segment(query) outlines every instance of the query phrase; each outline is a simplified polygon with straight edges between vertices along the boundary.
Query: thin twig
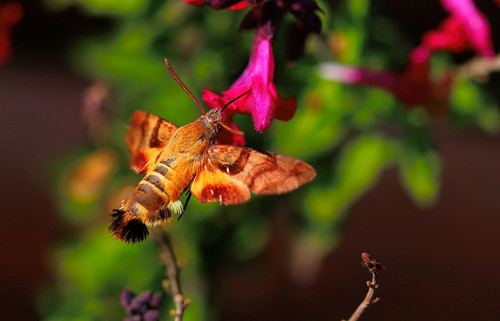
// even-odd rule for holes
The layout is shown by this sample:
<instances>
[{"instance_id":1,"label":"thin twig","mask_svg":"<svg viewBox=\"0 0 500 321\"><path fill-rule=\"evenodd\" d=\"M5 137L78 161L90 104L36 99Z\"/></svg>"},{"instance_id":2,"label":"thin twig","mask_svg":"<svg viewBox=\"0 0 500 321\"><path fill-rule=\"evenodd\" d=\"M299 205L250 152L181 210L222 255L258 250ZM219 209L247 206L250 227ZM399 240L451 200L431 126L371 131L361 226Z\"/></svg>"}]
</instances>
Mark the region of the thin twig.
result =
<instances>
[{"instance_id":1,"label":"thin twig","mask_svg":"<svg viewBox=\"0 0 500 321\"><path fill-rule=\"evenodd\" d=\"M489 75L494 72L498 72L500 69L500 55L491 58L477 57L473 58L459 67L459 73L468 77L473 78L481 82L485 82L489 80Z\"/></svg>"},{"instance_id":2,"label":"thin twig","mask_svg":"<svg viewBox=\"0 0 500 321\"><path fill-rule=\"evenodd\" d=\"M376 302L380 299L378 297L374 298L373 297L376 288L378 287L376 278L376 274L372 274L372 281L367 281L367 284L369 288L368 292L365 297L365 298L358 307L352 315L348 320L349 321L357 321L366 308L371 304Z\"/></svg>"},{"instance_id":3,"label":"thin twig","mask_svg":"<svg viewBox=\"0 0 500 321\"><path fill-rule=\"evenodd\" d=\"M173 298L175 306L175 311L173 311L174 321L182 321L184 312L190 302L186 300L181 290L179 278L179 272L180 272L170 238L168 234L159 228L153 228L153 237L159 249L159 255L161 260L165 266L167 279L162 284L166 292L171 294Z\"/></svg>"},{"instance_id":4,"label":"thin twig","mask_svg":"<svg viewBox=\"0 0 500 321\"><path fill-rule=\"evenodd\" d=\"M368 287L368 291L364 299L352 315L347 321L357 321L360 317L366 308L371 304L378 302L381 299L378 297L374 297L375 290L379 287L377 280L377 272L385 268L385 267L380 264L375 260L370 258L370 255L367 253L362 253L362 258L363 260L362 265L366 267L372 274L372 280L366 282Z\"/></svg>"}]
</instances>

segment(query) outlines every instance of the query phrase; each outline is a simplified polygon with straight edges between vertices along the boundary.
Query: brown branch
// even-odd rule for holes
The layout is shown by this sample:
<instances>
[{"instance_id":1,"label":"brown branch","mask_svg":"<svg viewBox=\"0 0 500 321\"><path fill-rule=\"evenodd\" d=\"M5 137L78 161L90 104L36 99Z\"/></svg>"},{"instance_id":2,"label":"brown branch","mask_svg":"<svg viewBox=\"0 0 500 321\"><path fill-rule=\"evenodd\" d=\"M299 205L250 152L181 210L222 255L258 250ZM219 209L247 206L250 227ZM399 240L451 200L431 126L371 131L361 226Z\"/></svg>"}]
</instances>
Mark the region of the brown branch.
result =
<instances>
[{"instance_id":1,"label":"brown branch","mask_svg":"<svg viewBox=\"0 0 500 321\"><path fill-rule=\"evenodd\" d=\"M162 285L166 292L170 293L174 299L175 309L170 312L174 317L174 321L182 321L184 312L191 300L185 298L181 290L179 278L179 272L180 272L170 238L168 234L159 228L153 228L153 238L159 249L159 255L162 262L165 266L167 279L162 282Z\"/></svg>"},{"instance_id":2,"label":"brown branch","mask_svg":"<svg viewBox=\"0 0 500 321\"><path fill-rule=\"evenodd\" d=\"M380 286L377 282L377 273L381 270L386 268L380 264L375 260L370 258L370 255L367 253L362 253L362 258L363 260L362 265L366 267L372 274L372 280L366 282L368 287L368 291L364 299L352 315L347 321L357 321L360 317L366 308L371 304L378 302L380 300L379 296L374 298L375 290Z\"/></svg>"}]
</instances>

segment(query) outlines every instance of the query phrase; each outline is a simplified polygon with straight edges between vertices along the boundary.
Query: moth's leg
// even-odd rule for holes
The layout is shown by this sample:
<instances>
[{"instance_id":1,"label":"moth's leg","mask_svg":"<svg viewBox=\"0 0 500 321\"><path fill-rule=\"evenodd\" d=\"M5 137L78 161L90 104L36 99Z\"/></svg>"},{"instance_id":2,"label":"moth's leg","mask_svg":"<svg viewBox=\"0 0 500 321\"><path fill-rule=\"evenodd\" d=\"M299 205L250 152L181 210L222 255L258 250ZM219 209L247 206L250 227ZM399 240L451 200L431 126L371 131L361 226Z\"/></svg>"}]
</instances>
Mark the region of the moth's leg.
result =
<instances>
[{"instance_id":1,"label":"moth's leg","mask_svg":"<svg viewBox=\"0 0 500 321\"><path fill-rule=\"evenodd\" d=\"M174 214L182 214L183 210L182 202L180 200L176 200L178 201L170 202L167 206L167 207L173 215Z\"/></svg>"},{"instance_id":2,"label":"moth's leg","mask_svg":"<svg viewBox=\"0 0 500 321\"><path fill-rule=\"evenodd\" d=\"M183 207L182 213L179 215L178 220L179 221L184 213L187 207L189 201L192 195L191 191L189 188L186 194L187 195L185 203Z\"/></svg>"}]
</instances>

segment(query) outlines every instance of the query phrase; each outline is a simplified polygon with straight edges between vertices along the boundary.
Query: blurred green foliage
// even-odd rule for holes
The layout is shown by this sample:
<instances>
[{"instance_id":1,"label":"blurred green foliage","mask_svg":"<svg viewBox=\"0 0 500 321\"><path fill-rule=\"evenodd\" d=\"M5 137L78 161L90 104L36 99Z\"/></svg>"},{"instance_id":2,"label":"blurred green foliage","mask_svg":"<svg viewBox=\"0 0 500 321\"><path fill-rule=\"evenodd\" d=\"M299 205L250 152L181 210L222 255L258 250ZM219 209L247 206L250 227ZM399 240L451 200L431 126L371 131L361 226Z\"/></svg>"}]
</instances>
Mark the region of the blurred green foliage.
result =
<instances>
[{"instance_id":1,"label":"blurred green foliage","mask_svg":"<svg viewBox=\"0 0 500 321\"><path fill-rule=\"evenodd\" d=\"M236 117L236 122L245 132L249 147L270 150L306 160L316 168L318 176L313 182L290 195L275 197L255 197L247 204L229 207L192 201L182 220L164 224L171 234L177 255L183 264L182 283L184 293L194 301L186 311L185 320L207 320L216 318L217 308L213 306L211 285L221 265L250 260L258 255L268 242L277 201L295 223L297 241L305 243L310 251L319 253L316 264L334 247L341 234L341 227L352 204L376 184L383 170L390 166L397 166L403 186L418 206L431 206L439 194L441 166L439 154L432 142L431 120L424 108L405 109L392 95L378 89L349 86L322 79L317 68L320 57L332 57L344 64L362 64L369 67L391 66L405 60L411 41L368 0L341 1L335 8L322 1L325 40L334 35L343 42L340 50L333 54L332 49L318 38L309 39L306 55L291 68L285 67L285 37L278 36L275 49L276 68L275 77L280 95L297 97L298 111L290 122L275 122L270 130L261 135L253 131L250 116ZM253 32L237 32L245 12L217 11L191 6L180 0L45 0L49 7L57 11L75 5L85 9L88 14L108 17L113 20L113 27L100 35L78 40L69 60L74 68L90 79L109 83L113 117L105 124L99 137L73 153L54 162L54 175L58 175L55 198L62 217L72 232L54 253L53 260L57 270L56 286L43 292L39 300L44 320L117 320L126 316L119 303L119 293L124 286L137 293L148 290L160 291L164 272L151 239L137 245L126 245L114 239L106 229L112 208L119 207L120 198L140 179L128 169L128 157L123 141L123 135L133 110L143 109L182 126L200 115L193 103L171 78L163 63L163 57L168 57L183 80L200 99L202 87L218 92L229 87L247 65ZM498 107L479 84L467 78L457 78L452 88L448 119L456 126L476 126L490 133L498 133L500 121ZM84 163L105 149L115 155L99 163L110 162L101 175L86 183ZM161 314L165 320L172 305L170 296L165 295ZM435 70L451 68L450 59L436 59ZM93 186L93 194L79 197L79 184Z\"/></svg>"}]
</instances>

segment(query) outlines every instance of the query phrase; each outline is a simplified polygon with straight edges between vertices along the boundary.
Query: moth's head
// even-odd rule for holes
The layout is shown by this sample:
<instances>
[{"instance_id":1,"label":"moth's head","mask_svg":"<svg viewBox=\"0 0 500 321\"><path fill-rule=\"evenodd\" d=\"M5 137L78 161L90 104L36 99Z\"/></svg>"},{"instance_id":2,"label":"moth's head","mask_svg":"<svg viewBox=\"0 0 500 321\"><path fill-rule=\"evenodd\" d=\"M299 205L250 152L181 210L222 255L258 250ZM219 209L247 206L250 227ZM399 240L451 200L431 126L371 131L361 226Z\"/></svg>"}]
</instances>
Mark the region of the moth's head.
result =
<instances>
[{"instance_id":1,"label":"moth's head","mask_svg":"<svg viewBox=\"0 0 500 321\"><path fill-rule=\"evenodd\" d=\"M118 209L114 209L114 213L112 214L113 220L111 224L108 228L117 238L127 243L134 243L143 241L149 234L149 232L146 225L136 216L125 211Z\"/></svg>"},{"instance_id":2,"label":"moth's head","mask_svg":"<svg viewBox=\"0 0 500 321\"><path fill-rule=\"evenodd\" d=\"M222 114L220 109L211 109L211 110L202 115L200 118L205 128L207 135L208 136L210 141L214 142L217 136L221 129L220 123L221 125L222 121Z\"/></svg>"},{"instance_id":3,"label":"moth's head","mask_svg":"<svg viewBox=\"0 0 500 321\"><path fill-rule=\"evenodd\" d=\"M245 134L241 131L237 130L233 128L228 124L223 121L222 112L224 108L220 109L213 109L206 113L200 117L205 126L211 141L215 142L216 137L221 130L223 128L235 135L242 136Z\"/></svg>"},{"instance_id":4,"label":"moth's head","mask_svg":"<svg viewBox=\"0 0 500 321\"><path fill-rule=\"evenodd\" d=\"M210 125L221 122L223 118L222 114L222 110L218 108L214 109L212 109L207 112L201 116L205 124Z\"/></svg>"},{"instance_id":5,"label":"moth's head","mask_svg":"<svg viewBox=\"0 0 500 321\"><path fill-rule=\"evenodd\" d=\"M248 93L250 91L246 91L230 101L220 108L215 108L203 114L201 118L206 127L206 128L210 130L212 135L217 135L220 131L222 127L223 127L233 134L242 136L243 132L234 129L228 124L223 122L223 118L222 113L228 106Z\"/></svg>"}]
</instances>

